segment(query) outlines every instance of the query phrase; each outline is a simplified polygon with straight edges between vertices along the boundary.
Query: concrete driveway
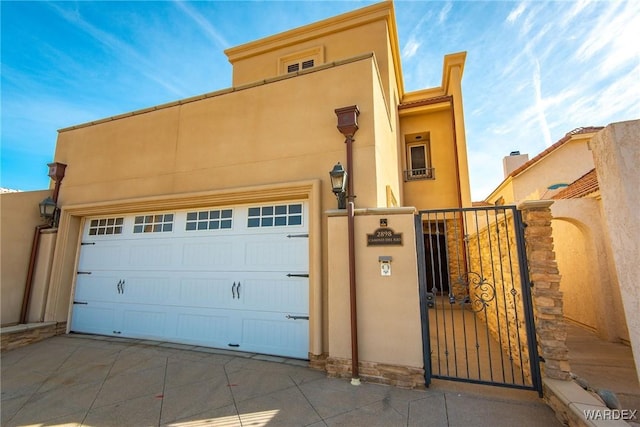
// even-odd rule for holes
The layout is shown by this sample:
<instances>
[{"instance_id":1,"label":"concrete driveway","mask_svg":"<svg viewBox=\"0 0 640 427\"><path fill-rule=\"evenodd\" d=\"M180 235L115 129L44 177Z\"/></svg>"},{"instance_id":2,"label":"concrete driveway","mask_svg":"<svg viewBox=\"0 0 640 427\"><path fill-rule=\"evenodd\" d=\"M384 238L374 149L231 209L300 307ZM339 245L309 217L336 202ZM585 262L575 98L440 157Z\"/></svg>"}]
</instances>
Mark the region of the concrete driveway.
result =
<instances>
[{"instance_id":1,"label":"concrete driveway","mask_svg":"<svg viewBox=\"0 0 640 427\"><path fill-rule=\"evenodd\" d=\"M179 426L186 427L209 426L413 426L560 426L553 412L534 392L440 381L434 383L427 391L409 390L372 384L352 386L348 380L327 378L325 373L307 368L304 361L157 342L81 335L62 335L1 354L1 426Z\"/></svg>"}]
</instances>

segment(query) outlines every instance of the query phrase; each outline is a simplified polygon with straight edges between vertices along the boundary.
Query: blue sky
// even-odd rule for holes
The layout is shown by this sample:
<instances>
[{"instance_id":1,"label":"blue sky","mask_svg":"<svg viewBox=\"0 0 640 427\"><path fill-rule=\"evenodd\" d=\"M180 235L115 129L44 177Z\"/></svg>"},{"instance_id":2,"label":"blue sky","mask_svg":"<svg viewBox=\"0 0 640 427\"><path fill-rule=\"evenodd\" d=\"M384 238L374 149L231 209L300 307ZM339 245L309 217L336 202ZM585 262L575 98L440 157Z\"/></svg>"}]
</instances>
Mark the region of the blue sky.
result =
<instances>
[{"instance_id":1,"label":"blue sky","mask_svg":"<svg viewBox=\"0 0 640 427\"><path fill-rule=\"evenodd\" d=\"M1 187L24 190L42 189L48 187L47 164L53 159L58 129L208 92L231 87L231 67L222 50L237 45L369 5L375 2L329 1L227 1L131 1L1 2ZM637 33L640 23L640 1L532 1L395 1L405 89L411 91L440 85L444 54L467 51L463 83L464 108L473 200L483 200L502 180L502 157L515 150L534 156L574 128L640 118L640 44Z\"/></svg>"}]
</instances>

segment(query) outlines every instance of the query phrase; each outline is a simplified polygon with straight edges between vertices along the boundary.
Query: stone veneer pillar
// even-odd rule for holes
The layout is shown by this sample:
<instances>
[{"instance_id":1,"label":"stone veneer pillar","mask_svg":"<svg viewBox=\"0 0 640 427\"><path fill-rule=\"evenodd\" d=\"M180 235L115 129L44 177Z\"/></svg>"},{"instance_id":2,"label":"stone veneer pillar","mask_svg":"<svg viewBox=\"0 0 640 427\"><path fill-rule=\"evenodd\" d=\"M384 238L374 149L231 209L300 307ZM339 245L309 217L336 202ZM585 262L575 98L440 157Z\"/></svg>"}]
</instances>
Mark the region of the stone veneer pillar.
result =
<instances>
[{"instance_id":1,"label":"stone veneer pillar","mask_svg":"<svg viewBox=\"0 0 640 427\"><path fill-rule=\"evenodd\" d=\"M566 341L566 327L563 317L563 305L562 294L559 288L561 277L558 270L553 247L552 229L551 224L552 217L550 207L554 201L545 200L523 201L518 205L525 227L524 233L529 276L532 287L532 296L539 355L544 361L541 365L542 375L548 378L564 380L571 380Z\"/></svg>"}]
</instances>

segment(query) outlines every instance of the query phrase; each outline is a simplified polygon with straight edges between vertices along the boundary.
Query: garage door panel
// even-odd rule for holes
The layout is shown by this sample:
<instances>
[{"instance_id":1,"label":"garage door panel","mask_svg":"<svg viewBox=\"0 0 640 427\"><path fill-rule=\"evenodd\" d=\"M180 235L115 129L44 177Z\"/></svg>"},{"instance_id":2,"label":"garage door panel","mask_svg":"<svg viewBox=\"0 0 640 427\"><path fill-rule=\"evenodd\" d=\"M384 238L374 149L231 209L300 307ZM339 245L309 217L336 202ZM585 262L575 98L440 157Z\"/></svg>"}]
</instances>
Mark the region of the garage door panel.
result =
<instances>
[{"instance_id":1,"label":"garage door panel","mask_svg":"<svg viewBox=\"0 0 640 427\"><path fill-rule=\"evenodd\" d=\"M257 317L256 313L246 315L242 322L242 334L240 350L252 352L252 351L291 357L304 358L308 358L308 321L304 320L291 320L276 314L267 314L261 313Z\"/></svg>"},{"instance_id":2,"label":"garage door panel","mask_svg":"<svg viewBox=\"0 0 640 427\"><path fill-rule=\"evenodd\" d=\"M183 306L194 307L206 307L216 309L220 309L229 308L233 298L233 285L234 281L232 276L224 277L210 275L210 277L198 278L182 278L180 282L180 291L176 303Z\"/></svg>"},{"instance_id":3,"label":"garage door panel","mask_svg":"<svg viewBox=\"0 0 640 427\"><path fill-rule=\"evenodd\" d=\"M131 246L129 252L129 258L127 264L128 267L134 267L138 269L145 269L161 267L166 268L176 264L175 247L171 242L163 239L159 240L144 242L138 242Z\"/></svg>"},{"instance_id":4,"label":"garage door panel","mask_svg":"<svg viewBox=\"0 0 640 427\"><path fill-rule=\"evenodd\" d=\"M233 263L233 243L229 241L218 242L213 239L208 239L202 242L190 240L183 242L182 249L182 264L187 267L196 268L198 267L208 269L214 268L219 269L224 268L228 269Z\"/></svg>"},{"instance_id":5,"label":"garage door panel","mask_svg":"<svg viewBox=\"0 0 640 427\"><path fill-rule=\"evenodd\" d=\"M256 240L245 242L245 248L244 265L247 270L262 271L285 271L292 268L307 269L308 263L308 241L305 239L291 240L282 235L272 236L253 236Z\"/></svg>"},{"instance_id":6,"label":"garage door panel","mask_svg":"<svg viewBox=\"0 0 640 427\"><path fill-rule=\"evenodd\" d=\"M175 301L177 292L173 283L176 279L170 275L158 275L157 273L151 276L135 272L129 272L125 275L127 278L121 286L122 292L121 297L121 302L128 303L154 304L159 305L166 305L171 301Z\"/></svg>"},{"instance_id":7,"label":"garage door panel","mask_svg":"<svg viewBox=\"0 0 640 427\"><path fill-rule=\"evenodd\" d=\"M218 312L214 314L182 313L177 316L177 322L176 337L192 342L203 345L207 345L220 347L227 346L229 342L230 316L222 312Z\"/></svg>"},{"instance_id":8,"label":"garage door panel","mask_svg":"<svg viewBox=\"0 0 640 427\"><path fill-rule=\"evenodd\" d=\"M126 259L128 250L122 242L109 241L111 242L98 242L91 245L83 245L79 261L79 270L93 271L98 270L103 270L120 269L127 265Z\"/></svg>"},{"instance_id":9,"label":"garage door panel","mask_svg":"<svg viewBox=\"0 0 640 427\"><path fill-rule=\"evenodd\" d=\"M111 304L89 303L87 304L75 304L73 310L73 315L71 325L71 330L77 332L93 333L97 334L112 335L116 326L117 308Z\"/></svg>"},{"instance_id":10,"label":"garage door panel","mask_svg":"<svg viewBox=\"0 0 640 427\"><path fill-rule=\"evenodd\" d=\"M123 309L123 322L121 330L122 335L133 337L161 337L165 336L165 332L167 312L160 307L155 306L139 307L125 307Z\"/></svg>"},{"instance_id":11,"label":"garage door panel","mask_svg":"<svg viewBox=\"0 0 640 427\"><path fill-rule=\"evenodd\" d=\"M242 283L241 298L243 305L242 309L276 312L282 313L295 312L307 313L308 307L308 280L289 278L283 274L279 274L282 278L273 277L274 275L263 277L247 279Z\"/></svg>"},{"instance_id":12,"label":"garage door panel","mask_svg":"<svg viewBox=\"0 0 640 427\"><path fill-rule=\"evenodd\" d=\"M75 301L90 301L117 302L120 298L118 291L119 287L118 285L121 281L120 275L108 275L93 272L91 275L78 275L76 284Z\"/></svg>"}]
</instances>

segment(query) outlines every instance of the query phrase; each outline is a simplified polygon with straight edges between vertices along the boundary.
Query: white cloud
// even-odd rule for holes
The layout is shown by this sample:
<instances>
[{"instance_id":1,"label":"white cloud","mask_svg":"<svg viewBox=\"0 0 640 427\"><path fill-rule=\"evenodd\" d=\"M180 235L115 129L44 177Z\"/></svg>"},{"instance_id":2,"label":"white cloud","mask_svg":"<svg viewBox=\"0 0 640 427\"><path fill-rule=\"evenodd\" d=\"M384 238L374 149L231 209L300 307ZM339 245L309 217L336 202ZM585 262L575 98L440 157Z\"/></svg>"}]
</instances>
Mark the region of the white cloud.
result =
<instances>
[{"instance_id":1,"label":"white cloud","mask_svg":"<svg viewBox=\"0 0 640 427\"><path fill-rule=\"evenodd\" d=\"M226 39L216 30L206 18L197 12L185 2L178 0L173 2L200 27L203 31L219 48L224 49L228 48L230 45Z\"/></svg>"},{"instance_id":2,"label":"white cloud","mask_svg":"<svg viewBox=\"0 0 640 427\"><path fill-rule=\"evenodd\" d=\"M438 18L439 23L441 24L445 22L448 16L448 15L452 8L452 2L447 2L444 6L442 10L440 12Z\"/></svg>"},{"instance_id":3,"label":"white cloud","mask_svg":"<svg viewBox=\"0 0 640 427\"><path fill-rule=\"evenodd\" d=\"M513 9L507 17L506 20L509 24L513 24L523 13L526 9L527 5L525 2L521 2Z\"/></svg>"},{"instance_id":4,"label":"white cloud","mask_svg":"<svg viewBox=\"0 0 640 427\"><path fill-rule=\"evenodd\" d=\"M404 59L408 59L414 56L421 45L421 43L416 40L416 39L412 37L405 45L403 49L402 50L402 58Z\"/></svg>"},{"instance_id":5,"label":"white cloud","mask_svg":"<svg viewBox=\"0 0 640 427\"><path fill-rule=\"evenodd\" d=\"M540 62L534 57L534 67L533 71L532 82L534 89L536 110L538 123L540 124L545 141L545 145L548 146L552 145L551 137L545 113L545 104L543 100L542 95L540 72Z\"/></svg>"}]
</instances>

